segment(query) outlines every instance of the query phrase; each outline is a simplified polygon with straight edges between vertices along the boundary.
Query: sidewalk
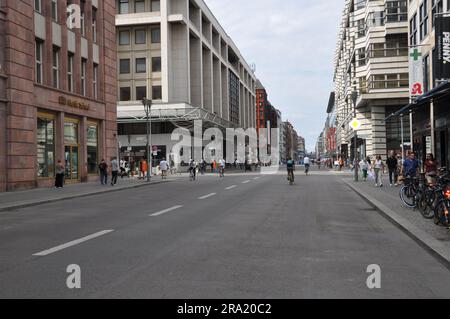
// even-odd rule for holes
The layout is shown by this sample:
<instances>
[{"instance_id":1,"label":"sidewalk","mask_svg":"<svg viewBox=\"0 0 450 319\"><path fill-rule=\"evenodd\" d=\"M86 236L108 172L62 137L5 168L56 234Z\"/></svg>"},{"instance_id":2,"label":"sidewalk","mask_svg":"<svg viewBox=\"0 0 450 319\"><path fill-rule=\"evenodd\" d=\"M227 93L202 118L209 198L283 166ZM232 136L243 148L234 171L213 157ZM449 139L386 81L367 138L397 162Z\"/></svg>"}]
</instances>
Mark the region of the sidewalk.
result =
<instances>
[{"instance_id":1,"label":"sidewalk","mask_svg":"<svg viewBox=\"0 0 450 319\"><path fill-rule=\"evenodd\" d=\"M385 175L382 181L386 184L381 188L375 187L374 182L363 182L355 183L354 179L350 177L343 177L344 182L353 190L368 201L371 205L375 207L383 214L408 234L421 244L427 247L433 253L445 261L450 265L450 230L440 226L436 226L433 221L424 219L418 211L405 207L399 198L399 194L401 187L390 187Z\"/></svg>"},{"instance_id":2,"label":"sidewalk","mask_svg":"<svg viewBox=\"0 0 450 319\"><path fill-rule=\"evenodd\" d=\"M12 210L26 207L30 207L58 201L95 195L142 187L164 183L171 180L162 181L160 177L153 177L152 182L149 184L145 181L129 178L119 179L117 185L113 187L109 183L107 186L103 186L98 183L83 183L71 185L67 185L62 189L46 188L42 188L23 191L0 193L0 212Z\"/></svg>"}]
</instances>

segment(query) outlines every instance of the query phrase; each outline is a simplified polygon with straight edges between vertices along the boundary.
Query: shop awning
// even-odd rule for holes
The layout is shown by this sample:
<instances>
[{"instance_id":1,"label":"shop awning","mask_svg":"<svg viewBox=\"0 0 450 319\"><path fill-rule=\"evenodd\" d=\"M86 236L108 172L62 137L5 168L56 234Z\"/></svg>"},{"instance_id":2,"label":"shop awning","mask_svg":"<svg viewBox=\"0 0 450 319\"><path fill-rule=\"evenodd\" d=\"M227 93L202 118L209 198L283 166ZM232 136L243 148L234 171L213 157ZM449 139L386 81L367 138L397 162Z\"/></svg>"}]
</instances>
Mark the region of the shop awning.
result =
<instances>
[{"instance_id":1,"label":"shop awning","mask_svg":"<svg viewBox=\"0 0 450 319\"><path fill-rule=\"evenodd\" d=\"M396 112L388 116L385 120L386 121L390 119L398 117L404 115L408 113L414 109L423 105L431 101L431 100L439 98L450 94L450 81L445 81L447 82L442 83L435 88L431 90L425 94L419 97L413 102L405 106Z\"/></svg>"}]
</instances>

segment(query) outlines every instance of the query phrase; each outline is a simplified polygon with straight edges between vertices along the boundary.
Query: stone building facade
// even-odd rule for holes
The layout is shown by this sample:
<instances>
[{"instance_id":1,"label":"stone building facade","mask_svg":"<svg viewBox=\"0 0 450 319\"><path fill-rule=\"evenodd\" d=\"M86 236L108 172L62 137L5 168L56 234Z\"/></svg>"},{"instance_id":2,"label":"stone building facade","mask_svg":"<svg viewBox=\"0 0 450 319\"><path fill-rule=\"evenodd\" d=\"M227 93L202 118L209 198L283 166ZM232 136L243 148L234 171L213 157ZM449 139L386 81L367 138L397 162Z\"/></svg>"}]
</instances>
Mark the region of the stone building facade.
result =
<instances>
[{"instance_id":1,"label":"stone building facade","mask_svg":"<svg viewBox=\"0 0 450 319\"><path fill-rule=\"evenodd\" d=\"M1 0L0 23L4 24L0 29L0 61L4 59L0 73L0 165L0 191L10 191L40 187L49 187L53 185L56 164L59 159L65 166L66 184L98 180L97 168L99 160L117 156L116 85L115 1L90 0L55 1L45 0ZM81 14L80 25L69 26L66 20L68 3L80 9ZM2 96L2 88L6 93L6 98ZM6 79L6 89L2 86Z\"/></svg>"}]
</instances>

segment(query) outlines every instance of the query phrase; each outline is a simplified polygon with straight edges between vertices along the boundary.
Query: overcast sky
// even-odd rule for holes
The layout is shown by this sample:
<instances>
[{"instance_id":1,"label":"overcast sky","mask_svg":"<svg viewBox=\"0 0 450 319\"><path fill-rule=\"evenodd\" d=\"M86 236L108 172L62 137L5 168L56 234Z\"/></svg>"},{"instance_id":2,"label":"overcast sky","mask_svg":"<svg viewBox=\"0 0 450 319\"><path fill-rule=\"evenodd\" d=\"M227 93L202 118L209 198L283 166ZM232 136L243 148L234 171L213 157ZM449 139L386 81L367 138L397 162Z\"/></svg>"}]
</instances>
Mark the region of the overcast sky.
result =
<instances>
[{"instance_id":1,"label":"overcast sky","mask_svg":"<svg viewBox=\"0 0 450 319\"><path fill-rule=\"evenodd\" d=\"M291 121L299 134L305 137L308 151L314 151L316 140L324 126L326 117L326 109L330 92L333 90L333 62L341 14L345 0L204 0L228 34L234 41L247 62L256 64L256 74L268 91L269 99L273 105L282 111L284 120Z\"/></svg>"}]
</instances>

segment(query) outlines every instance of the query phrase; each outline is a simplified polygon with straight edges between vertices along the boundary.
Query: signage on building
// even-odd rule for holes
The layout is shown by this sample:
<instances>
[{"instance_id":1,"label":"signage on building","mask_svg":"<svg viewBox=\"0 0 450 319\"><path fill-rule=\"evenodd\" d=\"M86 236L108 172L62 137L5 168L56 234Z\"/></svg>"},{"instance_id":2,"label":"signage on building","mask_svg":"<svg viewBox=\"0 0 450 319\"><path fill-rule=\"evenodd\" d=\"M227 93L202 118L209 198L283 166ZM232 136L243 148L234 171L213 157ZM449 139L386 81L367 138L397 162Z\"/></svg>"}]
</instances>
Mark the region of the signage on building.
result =
<instances>
[{"instance_id":1,"label":"signage on building","mask_svg":"<svg viewBox=\"0 0 450 319\"><path fill-rule=\"evenodd\" d=\"M79 109L84 110L88 110L90 109L90 105L86 103L73 100L67 98L63 96L60 96L59 99L59 104L64 106L68 106L70 107Z\"/></svg>"},{"instance_id":2,"label":"signage on building","mask_svg":"<svg viewBox=\"0 0 450 319\"><path fill-rule=\"evenodd\" d=\"M424 94L424 77L423 70L422 55L420 47L415 47L410 50L409 57L409 67L410 73L409 71L410 95L411 97L415 97L420 96Z\"/></svg>"},{"instance_id":3,"label":"signage on building","mask_svg":"<svg viewBox=\"0 0 450 319\"><path fill-rule=\"evenodd\" d=\"M442 81L450 79L450 14L445 15L437 15L435 22L436 28L434 64L434 73L435 81Z\"/></svg>"}]
</instances>

